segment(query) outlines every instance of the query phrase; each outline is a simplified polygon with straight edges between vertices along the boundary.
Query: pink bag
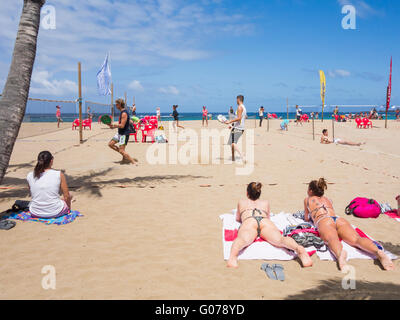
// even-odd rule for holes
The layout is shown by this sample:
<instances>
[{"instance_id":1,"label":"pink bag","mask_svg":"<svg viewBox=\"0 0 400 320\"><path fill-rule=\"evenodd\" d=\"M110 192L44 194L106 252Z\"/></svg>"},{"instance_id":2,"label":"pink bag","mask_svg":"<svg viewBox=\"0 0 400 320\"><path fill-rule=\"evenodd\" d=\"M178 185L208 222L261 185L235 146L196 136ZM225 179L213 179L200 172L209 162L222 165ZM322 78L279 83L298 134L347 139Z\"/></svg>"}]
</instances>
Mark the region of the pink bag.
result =
<instances>
[{"instance_id":1,"label":"pink bag","mask_svg":"<svg viewBox=\"0 0 400 320\"><path fill-rule=\"evenodd\" d=\"M378 202L372 199L370 199L358 197L359 198L356 198L346 207L345 212L348 215L352 214L355 216L362 218L378 218L381 213L381 208Z\"/></svg>"}]
</instances>

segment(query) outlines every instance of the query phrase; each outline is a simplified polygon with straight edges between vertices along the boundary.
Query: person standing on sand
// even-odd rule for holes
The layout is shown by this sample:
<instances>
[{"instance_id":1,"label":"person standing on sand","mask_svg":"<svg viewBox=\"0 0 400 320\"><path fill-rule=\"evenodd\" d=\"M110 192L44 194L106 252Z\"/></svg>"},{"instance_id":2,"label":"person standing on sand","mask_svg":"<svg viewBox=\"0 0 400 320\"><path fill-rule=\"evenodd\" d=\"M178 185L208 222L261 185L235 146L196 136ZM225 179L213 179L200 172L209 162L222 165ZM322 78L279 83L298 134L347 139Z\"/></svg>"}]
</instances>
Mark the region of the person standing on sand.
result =
<instances>
[{"instance_id":1,"label":"person standing on sand","mask_svg":"<svg viewBox=\"0 0 400 320\"><path fill-rule=\"evenodd\" d=\"M156 114L158 122L161 122L161 114L160 109L158 106L156 109Z\"/></svg>"},{"instance_id":2,"label":"person standing on sand","mask_svg":"<svg viewBox=\"0 0 400 320\"><path fill-rule=\"evenodd\" d=\"M259 118L260 120L259 127L262 127L262 123L264 118L264 108L262 105L259 109Z\"/></svg>"},{"instance_id":3,"label":"person standing on sand","mask_svg":"<svg viewBox=\"0 0 400 320\"><path fill-rule=\"evenodd\" d=\"M296 241L289 237L283 237L280 231L270 219L270 206L268 200L260 200L262 184L253 182L247 186L247 198L238 202L236 216L236 221L241 223L236 240L232 244L230 256L226 267L233 268L238 268L238 256L241 250L250 245L259 237L276 247L281 248L285 248L296 252L302 263L303 267L310 267L314 264L303 246L297 244Z\"/></svg>"},{"instance_id":4,"label":"person standing on sand","mask_svg":"<svg viewBox=\"0 0 400 320\"><path fill-rule=\"evenodd\" d=\"M327 245L330 250L335 256L338 262L341 271L347 264L347 253L343 248L340 238L351 246L355 247L374 255L378 258L385 270L394 270L394 265L390 258L381 250L377 246L374 242L367 238L362 238L358 234L347 220L336 215L334 210L332 201L325 197L324 193L327 188L327 184L324 178L320 178L318 181L314 180L309 183L307 194L307 198L304 199L304 204L305 220L313 222L319 233L321 238Z\"/></svg>"},{"instance_id":5,"label":"person standing on sand","mask_svg":"<svg viewBox=\"0 0 400 320\"><path fill-rule=\"evenodd\" d=\"M322 132L322 136L320 142L322 144L332 144L332 143L344 145L355 146L360 146L364 144L366 143L358 143L347 141L337 138L334 140L333 141L329 140L328 135L328 130L326 129L325 128Z\"/></svg>"},{"instance_id":6,"label":"person standing on sand","mask_svg":"<svg viewBox=\"0 0 400 320\"><path fill-rule=\"evenodd\" d=\"M63 121L61 117L61 109L60 111L61 107L58 105L56 106L57 110L56 112L57 124L57 128L61 127L60 126L60 123L64 122Z\"/></svg>"},{"instance_id":7,"label":"person standing on sand","mask_svg":"<svg viewBox=\"0 0 400 320\"><path fill-rule=\"evenodd\" d=\"M127 163L131 163L136 165L138 161L135 159L131 158L129 154L125 150L129 140L130 135L129 124L130 124L129 119L128 111L125 107L125 103L123 99L119 99L115 101L117 109L120 111L119 121L118 124L109 123L109 126L111 129L118 128L118 132L112 139L109 143L108 146L115 151L121 154L123 158L121 164Z\"/></svg>"},{"instance_id":8,"label":"person standing on sand","mask_svg":"<svg viewBox=\"0 0 400 320\"><path fill-rule=\"evenodd\" d=\"M179 125L179 114L177 110L178 106L179 105L174 105L173 108L173 113L170 115L174 118L173 127L174 125L174 130L177 130L177 127L182 129L186 129L184 127Z\"/></svg>"},{"instance_id":9,"label":"person standing on sand","mask_svg":"<svg viewBox=\"0 0 400 320\"><path fill-rule=\"evenodd\" d=\"M242 94L237 97L237 102L238 108L236 114L236 118L225 122L225 123L229 125L233 122L233 126L229 126L231 132L228 144L230 144L232 149L232 161L235 162L235 151L238 152L240 157L244 160L237 146L238 141L243 134L245 130L245 120L247 116L247 111L244 105L243 106L244 98Z\"/></svg>"},{"instance_id":10,"label":"person standing on sand","mask_svg":"<svg viewBox=\"0 0 400 320\"><path fill-rule=\"evenodd\" d=\"M296 105L296 124L297 126L300 122L301 126L303 126L302 119L302 112L301 107L300 109L298 105Z\"/></svg>"},{"instance_id":11,"label":"person standing on sand","mask_svg":"<svg viewBox=\"0 0 400 320\"><path fill-rule=\"evenodd\" d=\"M208 127L208 111L206 107L207 106L203 106L202 113L202 125L204 128L204 122L206 122L206 126Z\"/></svg>"}]
</instances>

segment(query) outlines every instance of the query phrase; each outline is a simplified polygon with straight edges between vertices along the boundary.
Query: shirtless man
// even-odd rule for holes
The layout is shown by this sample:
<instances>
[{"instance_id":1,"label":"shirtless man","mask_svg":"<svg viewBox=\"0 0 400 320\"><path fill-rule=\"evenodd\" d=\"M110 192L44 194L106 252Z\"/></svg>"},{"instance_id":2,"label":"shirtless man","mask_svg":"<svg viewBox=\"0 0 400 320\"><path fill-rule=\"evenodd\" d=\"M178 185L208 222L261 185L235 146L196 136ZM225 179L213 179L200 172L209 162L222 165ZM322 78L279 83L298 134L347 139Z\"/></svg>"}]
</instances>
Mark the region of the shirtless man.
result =
<instances>
[{"instance_id":1,"label":"shirtless man","mask_svg":"<svg viewBox=\"0 0 400 320\"><path fill-rule=\"evenodd\" d=\"M332 144L332 143L344 145L355 146L360 146L366 143L357 143L343 140L338 138L332 141L328 139L328 131L329 130L325 129L322 131L322 135L320 143L323 144Z\"/></svg>"},{"instance_id":2,"label":"shirtless man","mask_svg":"<svg viewBox=\"0 0 400 320\"><path fill-rule=\"evenodd\" d=\"M338 262L341 271L347 264L347 252L344 250L340 238L351 246L356 247L367 252L375 255L379 260L385 270L394 270L394 264L387 255L374 244L374 242L367 238L361 238L358 234L347 220L336 215L333 206L332 201L325 197L324 193L327 188L327 184L324 178L320 178L318 181L314 180L309 183L307 193L308 197L304 199L305 221L312 221L319 232L322 240L326 243L330 250L335 256Z\"/></svg>"},{"instance_id":3,"label":"shirtless man","mask_svg":"<svg viewBox=\"0 0 400 320\"><path fill-rule=\"evenodd\" d=\"M262 184L253 182L247 186L247 199L239 201L236 216L236 221L242 223L238 232L238 236L233 243L231 250L230 257L227 263L227 267L232 268L238 268L238 255L240 251L254 242L258 236L260 237L276 247L289 249L297 253L300 260L301 260L303 267L311 267L313 263L305 249L296 243L296 241L289 237L283 237L279 230L270 219L270 206L268 201L260 199Z\"/></svg>"}]
</instances>

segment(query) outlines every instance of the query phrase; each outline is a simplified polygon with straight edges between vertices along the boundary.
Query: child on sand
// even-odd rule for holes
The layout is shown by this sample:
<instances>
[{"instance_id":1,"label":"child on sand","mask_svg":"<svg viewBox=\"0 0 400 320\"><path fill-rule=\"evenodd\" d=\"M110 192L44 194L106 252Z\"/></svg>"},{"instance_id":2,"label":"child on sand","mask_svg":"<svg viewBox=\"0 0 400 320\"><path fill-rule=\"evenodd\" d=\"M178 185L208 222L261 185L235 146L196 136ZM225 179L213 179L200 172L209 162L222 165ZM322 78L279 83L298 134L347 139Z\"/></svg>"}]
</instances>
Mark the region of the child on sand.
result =
<instances>
[{"instance_id":1,"label":"child on sand","mask_svg":"<svg viewBox=\"0 0 400 320\"><path fill-rule=\"evenodd\" d=\"M303 267L309 267L313 264L311 259L304 248L296 243L296 241L289 237L283 237L279 230L270 219L270 206L268 200L260 200L262 184L253 182L247 186L247 198L239 201L235 220L242 223L239 229L237 238L232 245L230 257L227 263L227 267L234 268L238 268L238 263L237 259L240 251L254 242L258 236L275 246L281 248L286 248L297 253L302 263Z\"/></svg>"},{"instance_id":2,"label":"child on sand","mask_svg":"<svg viewBox=\"0 0 400 320\"><path fill-rule=\"evenodd\" d=\"M322 132L322 136L320 142L322 144L332 144L332 143L344 145L355 146L360 146L366 143L358 143L347 141L337 138L332 141L328 139L328 130L326 129L325 128Z\"/></svg>"},{"instance_id":3,"label":"child on sand","mask_svg":"<svg viewBox=\"0 0 400 320\"><path fill-rule=\"evenodd\" d=\"M375 255L379 260L385 270L394 270L394 264L387 255L374 244L374 242L367 238L361 238L348 221L345 219L336 215L334 210L332 201L325 197L324 193L327 188L327 184L324 178L320 178L318 181L314 180L309 183L307 192L307 196L304 200L305 221L312 221L319 232L321 237L338 260L340 271L347 265L347 253L343 248L340 238L351 246L356 247L367 252Z\"/></svg>"}]
</instances>

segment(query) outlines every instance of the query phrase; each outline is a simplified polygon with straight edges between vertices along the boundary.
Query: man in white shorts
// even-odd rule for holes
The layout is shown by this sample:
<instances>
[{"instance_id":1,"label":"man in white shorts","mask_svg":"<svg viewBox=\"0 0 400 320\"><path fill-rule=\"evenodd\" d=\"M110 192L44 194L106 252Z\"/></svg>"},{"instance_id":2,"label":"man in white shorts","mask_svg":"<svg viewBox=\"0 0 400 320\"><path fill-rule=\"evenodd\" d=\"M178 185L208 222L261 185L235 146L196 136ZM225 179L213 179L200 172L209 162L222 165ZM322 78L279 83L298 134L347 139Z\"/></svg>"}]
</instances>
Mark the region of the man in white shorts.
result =
<instances>
[{"instance_id":1,"label":"man in white shorts","mask_svg":"<svg viewBox=\"0 0 400 320\"><path fill-rule=\"evenodd\" d=\"M117 152L121 154L123 158L121 163L128 163L137 164L137 160L130 157L128 153L125 150L126 146L128 143L130 135L129 124L129 117L127 109L125 107L125 103L123 99L116 100L116 105L117 109L121 111L118 124L109 124L110 129L118 128L118 132L111 140L108 145L112 149Z\"/></svg>"},{"instance_id":2,"label":"man in white shorts","mask_svg":"<svg viewBox=\"0 0 400 320\"><path fill-rule=\"evenodd\" d=\"M322 131L322 135L320 143L323 144L331 144L331 143L344 145L355 146L360 146L366 143L358 143L347 141L337 138L332 141L328 139L328 131L329 130L325 129Z\"/></svg>"},{"instance_id":3,"label":"man in white shorts","mask_svg":"<svg viewBox=\"0 0 400 320\"><path fill-rule=\"evenodd\" d=\"M247 115L247 111L244 105L243 106L244 99L243 95L239 95L237 98L237 102L238 108L236 114L236 118L233 119L225 122L225 123L229 125L233 122L233 126L230 126L231 132L228 144L230 144L232 149L232 160L234 163L235 159L235 151L239 153L240 157L244 160L237 146L237 143L240 138L243 134L245 129L245 120Z\"/></svg>"}]
</instances>

